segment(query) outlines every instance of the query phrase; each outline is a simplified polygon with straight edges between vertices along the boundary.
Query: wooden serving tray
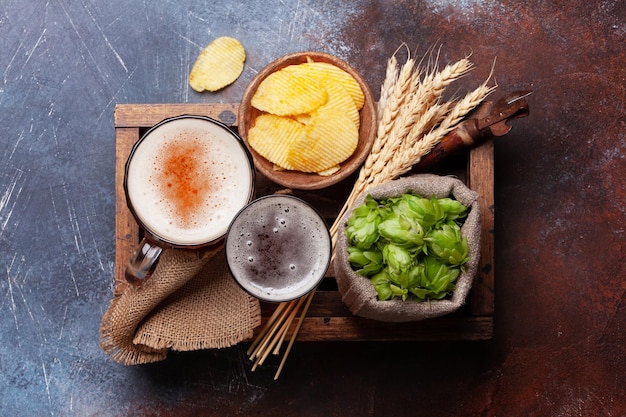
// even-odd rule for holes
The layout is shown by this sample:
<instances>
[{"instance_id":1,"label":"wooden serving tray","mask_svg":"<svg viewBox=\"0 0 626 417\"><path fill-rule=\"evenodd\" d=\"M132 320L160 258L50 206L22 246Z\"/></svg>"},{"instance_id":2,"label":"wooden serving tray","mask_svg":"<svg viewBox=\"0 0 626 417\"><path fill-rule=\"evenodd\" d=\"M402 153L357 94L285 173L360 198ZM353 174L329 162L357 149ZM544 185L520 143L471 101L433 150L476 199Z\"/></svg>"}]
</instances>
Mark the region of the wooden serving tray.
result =
<instances>
[{"instance_id":1,"label":"wooden serving tray","mask_svg":"<svg viewBox=\"0 0 626 417\"><path fill-rule=\"evenodd\" d=\"M493 141L488 141L480 146L471 150L468 156L463 158L460 177L465 177L466 184L479 194L482 217L482 239L481 260L477 276L464 307L452 315L411 323L385 323L353 316L342 301L333 276L325 278L316 293L297 337L297 341L425 341L448 340L484 340L493 338L494 297L494 174ZM208 104L120 104L116 106L114 116L116 145L116 293L122 292L126 285L124 271L129 258L140 240L141 232L127 207L123 187L124 171L126 160L133 145L147 129L165 118L186 114L202 115L211 117L237 129L238 104ZM301 191L293 190L293 194L306 200L320 211L331 225L354 184L355 177L350 177L341 184L319 191ZM280 192L282 188L257 174L257 196ZM261 303L263 319L268 319L276 305Z\"/></svg>"}]
</instances>

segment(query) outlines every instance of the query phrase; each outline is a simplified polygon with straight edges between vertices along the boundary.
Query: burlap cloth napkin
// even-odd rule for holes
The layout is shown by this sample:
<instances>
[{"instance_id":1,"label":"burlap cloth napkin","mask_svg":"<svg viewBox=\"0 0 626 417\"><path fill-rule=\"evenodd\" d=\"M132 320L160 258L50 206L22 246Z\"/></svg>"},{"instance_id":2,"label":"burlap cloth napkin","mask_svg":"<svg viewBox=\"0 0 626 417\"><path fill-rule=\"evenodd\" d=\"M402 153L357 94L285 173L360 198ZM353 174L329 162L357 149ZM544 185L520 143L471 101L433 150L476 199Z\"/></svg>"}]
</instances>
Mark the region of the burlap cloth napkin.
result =
<instances>
[{"instance_id":1,"label":"burlap cloth napkin","mask_svg":"<svg viewBox=\"0 0 626 417\"><path fill-rule=\"evenodd\" d=\"M222 246L200 256L192 252L170 249L163 252L152 277L138 287L128 285L123 281L117 280L113 298L108 309L103 316L100 331L102 349L116 361L125 365L136 365L164 360L169 350L184 351L227 347L252 337L254 328L261 324L260 306L258 300L245 293L231 277L225 262Z\"/></svg>"},{"instance_id":2,"label":"burlap cloth napkin","mask_svg":"<svg viewBox=\"0 0 626 417\"><path fill-rule=\"evenodd\" d=\"M353 314L371 319L390 322L403 322L416 321L444 315L453 312L463 305L477 271L480 257L481 217L477 193L471 190L458 178L428 174L420 174L388 182L372 188L358 197L342 218L338 232L334 263L334 271L342 299ZM345 232L345 225L355 208L362 204L369 193L376 199L398 196L410 192L428 198L435 195L438 199L451 196L470 209L461 230L462 235L468 239L469 260L464 266L465 271L459 275L455 283L456 287L450 299L434 300L428 302L404 301L398 299L379 301L375 290L369 278L358 275L352 269L348 260L347 248L348 244Z\"/></svg>"}]
</instances>

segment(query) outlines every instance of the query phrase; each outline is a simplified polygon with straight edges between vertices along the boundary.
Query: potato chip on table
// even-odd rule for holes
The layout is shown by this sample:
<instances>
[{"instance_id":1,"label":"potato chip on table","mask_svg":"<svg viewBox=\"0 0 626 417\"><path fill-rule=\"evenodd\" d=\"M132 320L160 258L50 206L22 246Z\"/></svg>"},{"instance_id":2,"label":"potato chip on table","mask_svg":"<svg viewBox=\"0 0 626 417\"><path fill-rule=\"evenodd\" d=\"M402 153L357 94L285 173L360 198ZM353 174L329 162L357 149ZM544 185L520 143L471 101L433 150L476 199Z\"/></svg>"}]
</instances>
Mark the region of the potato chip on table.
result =
<instances>
[{"instance_id":1,"label":"potato chip on table","mask_svg":"<svg viewBox=\"0 0 626 417\"><path fill-rule=\"evenodd\" d=\"M204 48L196 60L189 75L189 84L194 90L199 92L208 91L216 91L231 84L240 76L243 71L246 55L243 46L237 39L229 37L218 37Z\"/></svg>"}]
</instances>

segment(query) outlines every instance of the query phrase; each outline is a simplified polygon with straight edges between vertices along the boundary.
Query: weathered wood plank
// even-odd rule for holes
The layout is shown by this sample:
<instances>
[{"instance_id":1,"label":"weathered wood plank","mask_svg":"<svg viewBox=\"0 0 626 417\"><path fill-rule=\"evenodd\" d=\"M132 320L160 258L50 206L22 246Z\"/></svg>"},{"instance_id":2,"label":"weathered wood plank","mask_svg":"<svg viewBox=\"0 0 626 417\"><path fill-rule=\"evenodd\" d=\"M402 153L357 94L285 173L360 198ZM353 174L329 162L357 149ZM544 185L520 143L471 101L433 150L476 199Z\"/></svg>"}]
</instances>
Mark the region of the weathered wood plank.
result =
<instances>
[{"instance_id":1,"label":"weathered wood plank","mask_svg":"<svg viewBox=\"0 0 626 417\"><path fill-rule=\"evenodd\" d=\"M495 219L494 186L494 141L490 140L470 152L468 183L469 187L478 193L481 210L482 227L481 234L481 258L470 301L473 315L494 315L494 285L495 279L494 256L494 223Z\"/></svg>"},{"instance_id":2,"label":"weathered wood plank","mask_svg":"<svg viewBox=\"0 0 626 417\"><path fill-rule=\"evenodd\" d=\"M470 340L488 340L492 338L493 332L493 321L491 317L445 317L409 323L396 323L382 322L356 317L314 317L307 315L297 336L298 342L343 341L374 341L378 342L393 341L447 341ZM287 333L287 339L293 334L293 326Z\"/></svg>"},{"instance_id":3,"label":"weathered wood plank","mask_svg":"<svg viewBox=\"0 0 626 417\"><path fill-rule=\"evenodd\" d=\"M119 104L115 107L114 117L114 124L116 128L127 127L150 127L166 118L173 117L185 114L192 115L201 115L210 117L220 121L230 126L237 126L237 116L239 105L231 103L224 104L214 103L186 104Z\"/></svg>"},{"instance_id":4,"label":"weathered wood plank","mask_svg":"<svg viewBox=\"0 0 626 417\"><path fill-rule=\"evenodd\" d=\"M137 140L139 136L139 128L135 127L125 128L116 128L116 172L115 176L116 202L116 280L115 295L120 294L127 285L124 275L126 264L138 243L139 228L127 207L123 184L124 180L124 172L126 161L133 145Z\"/></svg>"}]
</instances>

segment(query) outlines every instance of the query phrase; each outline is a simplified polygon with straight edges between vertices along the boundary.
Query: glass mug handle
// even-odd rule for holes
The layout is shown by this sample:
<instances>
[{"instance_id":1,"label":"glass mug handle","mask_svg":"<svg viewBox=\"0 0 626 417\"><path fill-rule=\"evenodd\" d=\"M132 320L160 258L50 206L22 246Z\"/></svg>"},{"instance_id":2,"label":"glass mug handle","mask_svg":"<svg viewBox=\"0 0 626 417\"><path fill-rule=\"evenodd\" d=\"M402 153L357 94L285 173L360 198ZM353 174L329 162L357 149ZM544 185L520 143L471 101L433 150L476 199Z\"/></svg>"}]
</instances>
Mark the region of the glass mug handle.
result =
<instances>
[{"instance_id":1,"label":"glass mug handle","mask_svg":"<svg viewBox=\"0 0 626 417\"><path fill-rule=\"evenodd\" d=\"M150 242L145 238L143 238L139 245L139 246L132 256L127 265L125 272L125 277L128 282L133 285L140 285L148 279L152 274L158 262L159 257L163 249L160 247Z\"/></svg>"}]
</instances>

